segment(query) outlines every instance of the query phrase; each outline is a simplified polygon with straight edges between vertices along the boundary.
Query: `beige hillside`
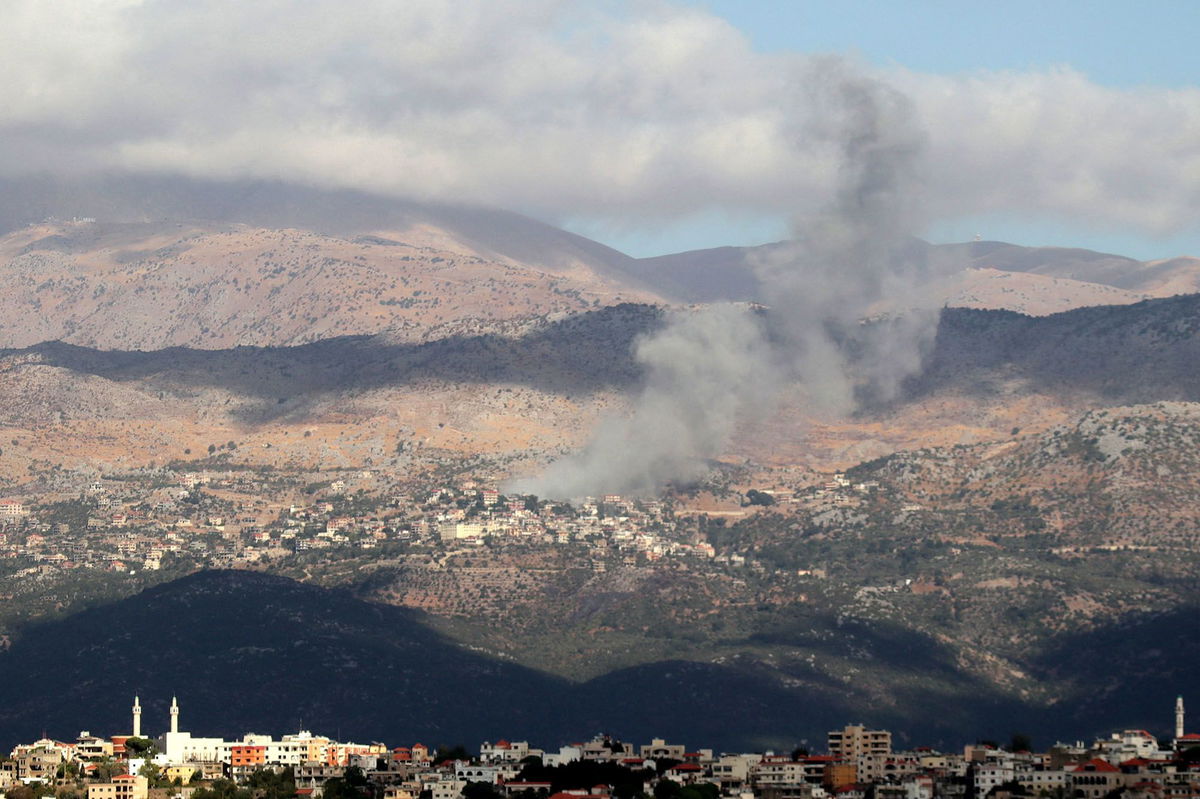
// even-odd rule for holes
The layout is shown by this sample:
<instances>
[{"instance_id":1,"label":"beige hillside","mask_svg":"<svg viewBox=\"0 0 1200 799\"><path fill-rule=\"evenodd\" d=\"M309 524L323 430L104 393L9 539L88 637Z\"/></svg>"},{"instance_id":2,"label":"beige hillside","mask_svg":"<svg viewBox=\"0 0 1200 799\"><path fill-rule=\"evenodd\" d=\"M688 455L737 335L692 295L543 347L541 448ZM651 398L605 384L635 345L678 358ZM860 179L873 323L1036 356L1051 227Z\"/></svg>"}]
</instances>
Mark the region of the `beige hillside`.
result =
<instances>
[{"instance_id":1,"label":"beige hillside","mask_svg":"<svg viewBox=\"0 0 1200 799\"><path fill-rule=\"evenodd\" d=\"M179 224L46 224L24 228L0 239L0 346L15 348L53 339L107 349L154 349L181 345L210 349L242 345L295 344L339 335L390 332L403 339L420 339L431 327L446 331L467 320L495 321L570 312L627 301L658 302L657 296L602 275L579 260L551 268L522 264L505 257L484 257L452 235L429 227L341 238L292 229L264 229L235 225L203 227Z\"/></svg>"},{"instance_id":2,"label":"beige hillside","mask_svg":"<svg viewBox=\"0 0 1200 799\"><path fill-rule=\"evenodd\" d=\"M1167 296L1200 292L1200 257L1182 257L1146 262L1141 267L1129 277L1130 288L1157 296Z\"/></svg>"},{"instance_id":3,"label":"beige hillside","mask_svg":"<svg viewBox=\"0 0 1200 799\"><path fill-rule=\"evenodd\" d=\"M966 269L930 288L945 306L985 309L1003 309L1036 316L1042 316L1082 307L1101 305L1123 305L1138 302L1153 295L1126 290L1103 284L1024 272L1011 272L987 267Z\"/></svg>"}]
</instances>

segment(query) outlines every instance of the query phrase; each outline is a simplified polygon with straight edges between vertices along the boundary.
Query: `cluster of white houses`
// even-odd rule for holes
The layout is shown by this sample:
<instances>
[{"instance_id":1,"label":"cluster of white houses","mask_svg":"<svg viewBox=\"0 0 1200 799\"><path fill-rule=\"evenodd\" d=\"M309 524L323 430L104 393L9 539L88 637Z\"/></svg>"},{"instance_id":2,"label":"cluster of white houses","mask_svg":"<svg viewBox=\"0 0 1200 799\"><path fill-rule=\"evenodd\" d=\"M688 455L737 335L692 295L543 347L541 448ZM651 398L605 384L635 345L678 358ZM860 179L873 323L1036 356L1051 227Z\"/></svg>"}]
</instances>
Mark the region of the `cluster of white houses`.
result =
<instances>
[{"instance_id":1,"label":"cluster of white houses","mask_svg":"<svg viewBox=\"0 0 1200 799\"><path fill-rule=\"evenodd\" d=\"M520 776L532 758L548 768L578 761L611 761L640 775L650 796L662 779L681 785L711 783L723 796L753 799L975 799L1038 796L1077 799L1200 799L1200 735L1185 733L1182 697L1175 704L1175 736L1166 747L1145 730L1126 730L1086 745L1057 744L1045 753L1005 750L990 744L967 745L962 752L939 752L927 747L895 752L890 732L853 725L828 733L826 753L717 753L656 739L638 747L604 735L549 751L533 748L526 742L484 742L476 758L438 761L434 752L422 744L391 749L381 743L344 743L303 731L277 739L249 733L237 741L195 736L179 729L179 704L172 699L169 729L148 750L141 734L141 704L135 697L132 734L102 738L83 732L73 744L46 739L16 747L0 768L0 791L22 783L87 782L87 799L186 799L199 781L223 778L241 782L259 769L292 769L299 795L319 797L326 782L357 766L381 799L461 799L468 783L486 783L498 794L533 799L608 799L611 785L572 789L549 782L531 781ZM101 777L102 766L118 764L125 773Z\"/></svg>"}]
</instances>

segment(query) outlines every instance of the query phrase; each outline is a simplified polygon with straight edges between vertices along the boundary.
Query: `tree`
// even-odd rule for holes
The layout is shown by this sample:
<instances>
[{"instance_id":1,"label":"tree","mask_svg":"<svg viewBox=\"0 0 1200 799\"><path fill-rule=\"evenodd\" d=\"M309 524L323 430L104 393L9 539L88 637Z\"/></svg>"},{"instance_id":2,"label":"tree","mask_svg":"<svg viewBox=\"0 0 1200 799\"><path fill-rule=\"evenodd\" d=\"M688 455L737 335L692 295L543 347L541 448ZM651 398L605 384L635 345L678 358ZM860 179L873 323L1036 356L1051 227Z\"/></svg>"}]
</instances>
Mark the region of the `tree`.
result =
<instances>
[{"instance_id":1,"label":"tree","mask_svg":"<svg viewBox=\"0 0 1200 799\"><path fill-rule=\"evenodd\" d=\"M238 788L231 780L220 779L212 782L208 788L198 788L192 795L192 799L253 799L253 795L250 790L243 788Z\"/></svg>"},{"instance_id":2,"label":"tree","mask_svg":"<svg viewBox=\"0 0 1200 799\"><path fill-rule=\"evenodd\" d=\"M1009 752L1029 752L1033 751L1033 745L1031 737L1025 733L1015 732L1011 735L1009 747Z\"/></svg>"},{"instance_id":3,"label":"tree","mask_svg":"<svg viewBox=\"0 0 1200 799\"><path fill-rule=\"evenodd\" d=\"M106 757L97 763L96 778L103 782L109 782L116 775L124 772L124 764L120 761L116 761Z\"/></svg>"},{"instance_id":4,"label":"tree","mask_svg":"<svg viewBox=\"0 0 1200 799\"><path fill-rule=\"evenodd\" d=\"M719 793L717 786L712 783L698 783L683 787L679 792L679 799L718 799Z\"/></svg>"},{"instance_id":5,"label":"tree","mask_svg":"<svg viewBox=\"0 0 1200 799\"><path fill-rule=\"evenodd\" d=\"M434 763L459 760L466 761L471 761L471 756L462 744L449 748L442 746L438 747L433 759Z\"/></svg>"},{"instance_id":6,"label":"tree","mask_svg":"<svg viewBox=\"0 0 1200 799\"><path fill-rule=\"evenodd\" d=\"M655 785L653 791L653 795L654 799L677 799L681 792L679 784L669 779L659 779Z\"/></svg>"},{"instance_id":7,"label":"tree","mask_svg":"<svg viewBox=\"0 0 1200 799\"><path fill-rule=\"evenodd\" d=\"M171 782L162 775L160 767L150 761L143 765L139 771L139 776L145 777L148 782L148 787L153 788L157 788L168 787Z\"/></svg>"},{"instance_id":8,"label":"tree","mask_svg":"<svg viewBox=\"0 0 1200 799\"><path fill-rule=\"evenodd\" d=\"M363 795L359 788L351 785L347 782L345 778L331 778L324 783L322 796L326 799L362 799Z\"/></svg>"},{"instance_id":9,"label":"tree","mask_svg":"<svg viewBox=\"0 0 1200 799\"><path fill-rule=\"evenodd\" d=\"M754 489L750 489L746 494L748 504L762 506L770 506L775 504L776 500L772 495Z\"/></svg>"},{"instance_id":10,"label":"tree","mask_svg":"<svg viewBox=\"0 0 1200 799\"><path fill-rule=\"evenodd\" d=\"M492 784L480 781L471 781L466 784L462 790L463 799L497 799L500 795Z\"/></svg>"},{"instance_id":11,"label":"tree","mask_svg":"<svg viewBox=\"0 0 1200 799\"><path fill-rule=\"evenodd\" d=\"M291 766L277 772L271 769L261 768L255 770L248 778L247 785L256 799L293 799L296 795L296 788L294 780L294 773Z\"/></svg>"},{"instance_id":12,"label":"tree","mask_svg":"<svg viewBox=\"0 0 1200 799\"><path fill-rule=\"evenodd\" d=\"M363 787L367 785L367 779L362 769L358 766L352 765L345 770L343 777L347 784L353 787Z\"/></svg>"},{"instance_id":13,"label":"tree","mask_svg":"<svg viewBox=\"0 0 1200 799\"><path fill-rule=\"evenodd\" d=\"M147 757L153 757L157 752L154 742L148 738L140 737L131 737L125 740L125 747L130 756L138 758Z\"/></svg>"}]
</instances>

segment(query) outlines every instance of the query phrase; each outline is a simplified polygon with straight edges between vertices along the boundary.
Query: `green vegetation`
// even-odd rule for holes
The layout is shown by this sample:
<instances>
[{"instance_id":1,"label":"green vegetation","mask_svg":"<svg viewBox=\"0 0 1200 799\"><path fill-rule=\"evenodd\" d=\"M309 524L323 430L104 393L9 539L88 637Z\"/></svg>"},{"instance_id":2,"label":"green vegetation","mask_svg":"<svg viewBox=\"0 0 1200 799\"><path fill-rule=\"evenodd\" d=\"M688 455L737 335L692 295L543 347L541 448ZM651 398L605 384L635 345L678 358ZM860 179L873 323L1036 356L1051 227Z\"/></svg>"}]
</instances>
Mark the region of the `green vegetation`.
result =
<instances>
[{"instance_id":1,"label":"green vegetation","mask_svg":"<svg viewBox=\"0 0 1200 799\"><path fill-rule=\"evenodd\" d=\"M205 787L199 787L192 795L193 799L293 799L297 794L292 770L290 767L278 772L268 769L257 769L248 777L244 786L239 786L231 781L223 779L217 780ZM350 799L359 793L346 794L340 785L334 788L337 799Z\"/></svg>"}]
</instances>

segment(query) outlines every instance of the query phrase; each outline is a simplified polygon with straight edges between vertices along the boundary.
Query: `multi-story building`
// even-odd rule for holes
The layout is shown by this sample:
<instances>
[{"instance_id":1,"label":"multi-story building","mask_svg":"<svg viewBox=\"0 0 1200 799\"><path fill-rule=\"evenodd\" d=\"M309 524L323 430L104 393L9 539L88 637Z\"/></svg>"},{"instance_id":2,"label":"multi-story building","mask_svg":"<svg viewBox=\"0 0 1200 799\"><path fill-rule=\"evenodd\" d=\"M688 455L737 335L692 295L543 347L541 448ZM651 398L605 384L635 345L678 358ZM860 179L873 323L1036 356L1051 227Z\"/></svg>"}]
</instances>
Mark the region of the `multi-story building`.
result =
<instances>
[{"instance_id":1,"label":"multi-story building","mask_svg":"<svg viewBox=\"0 0 1200 799\"><path fill-rule=\"evenodd\" d=\"M1122 785L1125 781L1120 769L1105 760L1095 758L1087 762L1067 769L1066 778L1066 785L1072 795L1086 799L1100 799Z\"/></svg>"},{"instance_id":2,"label":"multi-story building","mask_svg":"<svg viewBox=\"0 0 1200 799\"><path fill-rule=\"evenodd\" d=\"M750 755L738 755L723 755L713 761L710 765L712 777L722 791L736 792L741 790L749 781L751 769L758 760Z\"/></svg>"},{"instance_id":3,"label":"multi-story building","mask_svg":"<svg viewBox=\"0 0 1200 799\"><path fill-rule=\"evenodd\" d=\"M126 774L114 777L112 782L89 785L87 791L87 799L148 799L148 780L144 777Z\"/></svg>"},{"instance_id":4,"label":"multi-story building","mask_svg":"<svg viewBox=\"0 0 1200 799\"><path fill-rule=\"evenodd\" d=\"M43 739L28 747L19 747L12 753L16 766L16 777L25 783L37 781L49 782L54 780L61 765L72 756L72 748L47 739Z\"/></svg>"},{"instance_id":5,"label":"multi-story building","mask_svg":"<svg viewBox=\"0 0 1200 799\"><path fill-rule=\"evenodd\" d=\"M830 731L827 736L828 750L830 754L855 766L856 770L855 782L865 782L879 777L882 773L884 764L891 754L891 732L883 730L868 730L862 725L850 725L839 731Z\"/></svg>"},{"instance_id":6,"label":"multi-story building","mask_svg":"<svg viewBox=\"0 0 1200 799\"><path fill-rule=\"evenodd\" d=\"M262 768L267 762L267 747L263 745L241 744L230 747L229 768L230 776L237 781L247 777L256 770Z\"/></svg>"},{"instance_id":7,"label":"multi-story building","mask_svg":"<svg viewBox=\"0 0 1200 799\"><path fill-rule=\"evenodd\" d=\"M651 743L640 747L639 755L644 759L663 759L682 760L687 748L680 744L675 745L669 744L663 739L652 739Z\"/></svg>"},{"instance_id":8,"label":"multi-story building","mask_svg":"<svg viewBox=\"0 0 1200 799\"><path fill-rule=\"evenodd\" d=\"M863 754L882 754L886 755L891 753L891 732L883 730L869 730L861 725L850 725L839 731L830 731L827 736L829 753L852 762Z\"/></svg>"},{"instance_id":9,"label":"multi-story building","mask_svg":"<svg viewBox=\"0 0 1200 799\"><path fill-rule=\"evenodd\" d=\"M100 760L113 757L113 742L91 734L87 731L81 731L76 743L76 756L81 760Z\"/></svg>"}]
</instances>

